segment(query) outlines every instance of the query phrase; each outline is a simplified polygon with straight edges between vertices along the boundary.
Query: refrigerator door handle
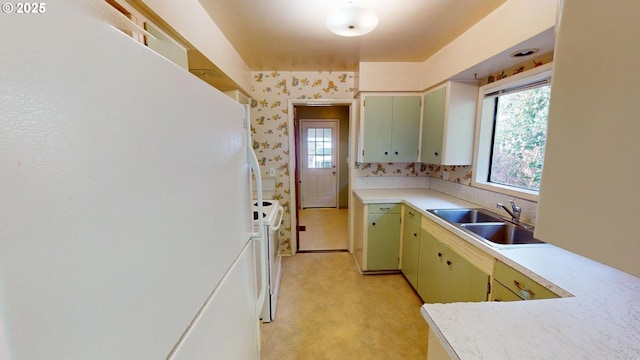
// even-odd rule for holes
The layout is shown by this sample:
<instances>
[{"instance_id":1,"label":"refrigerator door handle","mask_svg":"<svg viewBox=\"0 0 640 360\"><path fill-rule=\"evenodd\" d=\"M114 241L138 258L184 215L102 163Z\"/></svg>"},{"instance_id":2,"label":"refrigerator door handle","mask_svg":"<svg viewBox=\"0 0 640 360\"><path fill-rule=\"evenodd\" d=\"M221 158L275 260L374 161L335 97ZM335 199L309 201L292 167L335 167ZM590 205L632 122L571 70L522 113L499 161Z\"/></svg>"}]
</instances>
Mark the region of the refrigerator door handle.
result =
<instances>
[{"instance_id":1,"label":"refrigerator door handle","mask_svg":"<svg viewBox=\"0 0 640 360\"><path fill-rule=\"evenodd\" d=\"M259 243L260 263L261 269L260 267L261 286L258 292L258 295L256 303L256 315L259 317L262 311L267 291L267 271L266 244L264 230L264 221L262 217L259 217L258 233L253 233L251 238ZM262 180L259 163L256 155L252 147L251 136L251 129L249 121L249 105L245 105L245 122L247 142L247 148L249 163L255 177L256 178L258 214L263 213Z\"/></svg>"}]
</instances>

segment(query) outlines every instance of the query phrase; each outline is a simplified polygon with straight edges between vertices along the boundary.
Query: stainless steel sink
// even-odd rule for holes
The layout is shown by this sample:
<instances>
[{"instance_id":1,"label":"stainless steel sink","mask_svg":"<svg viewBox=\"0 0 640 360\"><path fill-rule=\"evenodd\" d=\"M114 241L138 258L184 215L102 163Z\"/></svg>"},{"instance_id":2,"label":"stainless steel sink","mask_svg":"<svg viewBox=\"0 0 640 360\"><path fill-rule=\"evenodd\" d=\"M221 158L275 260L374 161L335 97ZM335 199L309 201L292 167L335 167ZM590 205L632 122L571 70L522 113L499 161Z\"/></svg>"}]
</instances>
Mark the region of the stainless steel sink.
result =
<instances>
[{"instance_id":1,"label":"stainless steel sink","mask_svg":"<svg viewBox=\"0 0 640 360\"><path fill-rule=\"evenodd\" d=\"M461 227L477 235L482 238L494 243L502 245L531 244L544 244L544 242L533 237L533 232L508 222L502 223L488 223L460 224Z\"/></svg>"},{"instance_id":2,"label":"stainless steel sink","mask_svg":"<svg viewBox=\"0 0 640 360\"><path fill-rule=\"evenodd\" d=\"M452 223L460 224L469 223L504 222L498 215L494 215L482 209L471 209L463 208L461 209L445 209L427 210L437 216Z\"/></svg>"}]
</instances>

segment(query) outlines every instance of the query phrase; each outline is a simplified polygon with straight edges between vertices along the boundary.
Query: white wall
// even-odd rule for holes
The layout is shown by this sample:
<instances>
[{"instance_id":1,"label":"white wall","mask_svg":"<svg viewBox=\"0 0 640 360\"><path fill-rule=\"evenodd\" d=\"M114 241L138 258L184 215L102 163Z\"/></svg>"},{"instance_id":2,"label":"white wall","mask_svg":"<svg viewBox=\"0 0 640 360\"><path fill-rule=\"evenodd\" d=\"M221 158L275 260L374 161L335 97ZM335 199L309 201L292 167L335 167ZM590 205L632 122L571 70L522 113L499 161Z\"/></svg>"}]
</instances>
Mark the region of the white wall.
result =
<instances>
[{"instance_id":1,"label":"white wall","mask_svg":"<svg viewBox=\"0 0 640 360\"><path fill-rule=\"evenodd\" d=\"M251 78L250 69L197 0L168 1L164 0L141 0L148 6L220 69L235 82L247 93L251 93Z\"/></svg>"},{"instance_id":2,"label":"white wall","mask_svg":"<svg viewBox=\"0 0 640 360\"><path fill-rule=\"evenodd\" d=\"M359 91L420 91L424 89L421 84L421 77L418 75L422 73L423 64L419 62L360 62L359 69L360 74L359 81L357 86Z\"/></svg>"},{"instance_id":3,"label":"white wall","mask_svg":"<svg viewBox=\"0 0 640 360\"><path fill-rule=\"evenodd\" d=\"M638 112L638 97L640 93L640 74L638 68L640 29L637 20L640 9L640 2L625 0L608 1L590 0L564 0L564 6L557 36L545 162L540 195L536 235L541 239L633 274L640 275L640 234L638 226L640 219L640 124Z\"/></svg>"}]
</instances>

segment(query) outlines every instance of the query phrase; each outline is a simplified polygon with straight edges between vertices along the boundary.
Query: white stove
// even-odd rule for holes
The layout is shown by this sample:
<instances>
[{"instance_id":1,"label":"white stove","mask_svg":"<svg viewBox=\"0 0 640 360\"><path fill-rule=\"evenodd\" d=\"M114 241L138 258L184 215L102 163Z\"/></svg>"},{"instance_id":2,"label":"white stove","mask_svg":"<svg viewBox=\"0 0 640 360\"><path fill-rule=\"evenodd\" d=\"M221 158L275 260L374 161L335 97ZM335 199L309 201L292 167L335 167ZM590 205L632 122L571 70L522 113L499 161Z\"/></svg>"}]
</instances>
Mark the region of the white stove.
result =
<instances>
[{"instance_id":1,"label":"white stove","mask_svg":"<svg viewBox=\"0 0 640 360\"><path fill-rule=\"evenodd\" d=\"M262 216L264 223L268 223L272 222L273 218L276 214L280 203L276 200L264 200L262 203L263 206L262 211ZM254 226L259 225L258 204L256 199L252 204Z\"/></svg>"},{"instance_id":2,"label":"white stove","mask_svg":"<svg viewBox=\"0 0 640 360\"><path fill-rule=\"evenodd\" d=\"M282 220L283 212L283 208L277 200L264 200L262 206L262 214L259 213L257 201L254 200L252 206L254 222L254 231L258 232L260 224L260 216L263 220L264 232L266 239L265 243L267 247L265 252L267 259L263 260L259 259L259 249L256 249L256 261L260 262L267 261L267 271L268 293L265 299L261 317L263 322L272 322L275 318L276 308L280 281L281 261L279 242L279 230ZM258 284L258 290L261 286L260 281L260 274L257 274Z\"/></svg>"}]
</instances>

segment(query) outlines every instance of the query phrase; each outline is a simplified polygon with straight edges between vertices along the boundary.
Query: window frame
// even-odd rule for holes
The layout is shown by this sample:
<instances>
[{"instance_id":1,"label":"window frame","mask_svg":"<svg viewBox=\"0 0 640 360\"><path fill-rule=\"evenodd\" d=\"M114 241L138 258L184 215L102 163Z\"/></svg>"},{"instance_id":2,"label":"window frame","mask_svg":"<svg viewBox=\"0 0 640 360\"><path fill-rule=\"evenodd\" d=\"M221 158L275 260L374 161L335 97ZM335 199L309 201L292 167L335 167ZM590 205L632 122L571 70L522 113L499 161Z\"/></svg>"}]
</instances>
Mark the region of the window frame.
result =
<instances>
[{"instance_id":1,"label":"window frame","mask_svg":"<svg viewBox=\"0 0 640 360\"><path fill-rule=\"evenodd\" d=\"M539 191L531 190L512 186L489 182L489 177L494 134L495 104L495 97L485 98L486 95L502 90L527 85L525 84L533 83L552 76L553 72L553 63L548 63L509 77L494 82L480 87L478 94L478 104L476 120L476 126L474 146L473 173L471 181L471 186L503 194L537 202Z\"/></svg>"}]
</instances>

